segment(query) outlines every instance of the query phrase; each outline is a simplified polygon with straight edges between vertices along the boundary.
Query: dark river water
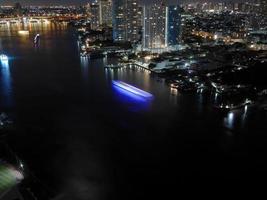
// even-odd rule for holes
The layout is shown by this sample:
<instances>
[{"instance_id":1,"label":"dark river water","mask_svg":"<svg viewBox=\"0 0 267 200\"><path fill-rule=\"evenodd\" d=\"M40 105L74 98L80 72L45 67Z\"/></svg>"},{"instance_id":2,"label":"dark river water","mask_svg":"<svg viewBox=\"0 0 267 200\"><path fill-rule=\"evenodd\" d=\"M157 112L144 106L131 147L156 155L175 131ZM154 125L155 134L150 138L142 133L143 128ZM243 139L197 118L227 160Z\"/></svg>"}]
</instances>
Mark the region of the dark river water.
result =
<instances>
[{"instance_id":1,"label":"dark river water","mask_svg":"<svg viewBox=\"0 0 267 200\"><path fill-rule=\"evenodd\" d=\"M165 199L174 195L178 196L186 189L193 191L197 188L209 189L213 187L221 188L239 185L257 184L266 178L267 129L266 122L267 116L256 107L250 107L223 115L212 109L211 103L216 97L210 93L180 94L167 87L163 80L143 70L132 68L110 71L104 69L105 64L114 61L114 59L91 59L80 58L75 32L66 26L49 24L29 26L30 36L18 35L16 26L0 27L0 51L10 56L9 63L2 63L0 67L0 110L8 113L14 118L16 129L8 140L9 144L25 163L34 175L39 178L44 185L64 199L133 199L161 197ZM112 86L112 80L123 80L153 94L154 98L149 100L138 97ZM33 46L33 36L40 32L41 38L39 46Z\"/></svg>"}]
</instances>

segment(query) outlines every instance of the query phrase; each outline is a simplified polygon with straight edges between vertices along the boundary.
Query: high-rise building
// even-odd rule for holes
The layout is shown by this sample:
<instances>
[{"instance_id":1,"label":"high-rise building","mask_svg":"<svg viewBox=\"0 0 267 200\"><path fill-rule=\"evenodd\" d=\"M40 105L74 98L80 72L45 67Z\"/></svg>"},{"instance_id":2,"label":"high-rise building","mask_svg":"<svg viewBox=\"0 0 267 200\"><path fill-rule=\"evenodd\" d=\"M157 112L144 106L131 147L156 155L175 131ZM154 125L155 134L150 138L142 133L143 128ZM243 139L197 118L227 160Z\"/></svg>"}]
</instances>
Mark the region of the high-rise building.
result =
<instances>
[{"instance_id":1,"label":"high-rise building","mask_svg":"<svg viewBox=\"0 0 267 200\"><path fill-rule=\"evenodd\" d=\"M19 3L15 3L14 8L14 14L18 16L21 16L23 14L23 10L21 4Z\"/></svg>"},{"instance_id":2,"label":"high-rise building","mask_svg":"<svg viewBox=\"0 0 267 200\"><path fill-rule=\"evenodd\" d=\"M100 25L103 26L110 26L111 28L112 24L112 4L111 0L99 0L99 11Z\"/></svg>"},{"instance_id":3,"label":"high-rise building","mask_svg":"<svg viewBox=\"0 0 267 200\"><path fill-rule=\"evenodd\" d=\"M124 11L125 7L124 2L126 0L113 0L112 3L112 11L113 19L112 17L113 33L113 39L116 41L121 41L125 40L126 36L126 32L125 31L126 27L125 27L126 25L125 20L126 22L125 9Z\"/></svg>"},{"instance_id":4,"label":"high-rise building","mask_svg":"<svg viewBox=\"0 0 267 200\"><path fill-rule=\"evenodd\" d=\"M166 39L167 31L167 25L166 21L167 15L167 8L165 5L161 4L153 3L154 4L145 5L143 8L143 48L155 49L168 47L167 46L167 37Z\"/></svg>"},{"instance_id":5,"label":"high-rise building","mask_svg":"<svg viewBox=\"0 0 267 200\"><path fill-rule=\"evenodd\" d=\"M167 42L168 46L171 46L178 45L181 39L181 9L178 5L174 6L172 5L167 7Z\"/></svg>"},{"instance_id":6,"label":"high-rise building","mask_svg":"<svg viewBox=\"0 0 267 200\"><path fill-rule=\"evenodd\" d=\"M267 15L267 0L260 0L260 6L262 9L262 13L263 15Z\"/></svg>"},{"instance_id":7,"label":"high-rise building","mask_svg":"<svg viewBox=\"0 0 267 200\"><path fill-rule=\"evenodd\" d=\"M143 40L142 44L144 49L163 49L169 46L173 46L179 44L181 32L180 28L181 26L181 22L180 7L176 5L167 5L161 2L162 3L155 3L143 6Z\"/></svg>"},{"instance_id":8,"label":"high-rise building","mask_svg":"<svg viewBox=\"0 0 267 200\"><path fill-rule=\"evenodd\" d=\"M99 2L93 2L95 3L91 3L89 7L91 22L91 29L95 29L93 30L99 29L100 25L100 7L98 3Z\"/></svg>"},{"instance_id":9,"label":"high-rise building","mask_svg":"<svg viewBox=\"0 0 267 200\"><path fill-rule=\"evenodd\" d=\"M137 42L140 38L141 22L141 18L140 5L138 2L138 0L127 0L127 28L126 26L127 30L126 36L128 41Z\"/></svg>"},{"instance_id":10,"label":"high-rise building","mask_svg":"<svg viewBox=\"0 0 267 200\"><path fill-rule=\"evenodd\" d=\"M116 41L128 41L135 42L139 40L140 38L140 34L139 34L141 27L141 17L139 1L137 0L113 0L112 10L113 14L113 39Z\"/></svg>"},{"instance_id":11,"label":"high-rise building","mask_svg":"<svg viewBox=\"0 0 267 200\"><path fill-rule=\"evenodd\" d=\"M94 29L98 29L101 27L110 26L111 28L112 24L112 4L111 0L97 0L92 3L90 3L87 7L87 12L91 19L91 28Z\"/></svg>"}]
</instances>

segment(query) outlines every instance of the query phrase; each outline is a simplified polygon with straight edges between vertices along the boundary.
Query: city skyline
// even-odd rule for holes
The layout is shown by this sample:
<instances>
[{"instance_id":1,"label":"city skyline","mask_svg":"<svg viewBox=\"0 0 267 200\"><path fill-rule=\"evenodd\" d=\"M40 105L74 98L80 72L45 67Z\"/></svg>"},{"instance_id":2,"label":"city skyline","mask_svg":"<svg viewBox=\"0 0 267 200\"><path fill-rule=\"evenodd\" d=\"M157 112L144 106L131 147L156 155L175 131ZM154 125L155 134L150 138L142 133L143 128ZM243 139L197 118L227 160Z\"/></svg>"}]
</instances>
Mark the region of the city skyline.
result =
<instances>
[{"instance_id":1,"label":"city skyline","mask_svg":"<svg viewBox=\"0 0 267 200\"><path fill-rule=\"evenodd\" d=\"M187 196L189 191L209 191L212 187L221 188L226 195L229 188L244 187L252 184L261 184L267 174L267 124L267 0L253 0L249 2L201 0L190 3L177 0L70 0L0 0L0 200L103 200L172 199L184 192Z\"/></svg>"},{"instance_id":2,"label":"city skyline","mask_svg":"<svg viewBox=\"0 0 267 200\"><path fill-rule=\"evenodd\" d=\"M13 5L18 2L25 6L32 5L82 5L87 3L94 2L94 0L0 0L0 6ZM251 2L254 0L211 0L207 1L201 0L168 0L166 1L170 3L189 2L198 2L202 3L207 2ZM140 2L143 4L154 2L159 0L144 0Z\"/></svg>"}]
</instances>

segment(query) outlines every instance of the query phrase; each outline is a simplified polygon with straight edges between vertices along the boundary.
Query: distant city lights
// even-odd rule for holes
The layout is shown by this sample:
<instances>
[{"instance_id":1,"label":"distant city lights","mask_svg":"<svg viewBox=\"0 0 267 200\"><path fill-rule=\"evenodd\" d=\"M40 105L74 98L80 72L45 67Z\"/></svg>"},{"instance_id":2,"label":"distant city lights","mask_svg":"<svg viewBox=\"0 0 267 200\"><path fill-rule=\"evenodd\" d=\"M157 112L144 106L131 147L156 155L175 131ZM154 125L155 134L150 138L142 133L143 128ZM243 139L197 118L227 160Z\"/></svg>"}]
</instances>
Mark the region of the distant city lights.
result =
<instances>
[{"instance_id":1,"label":"distant city lights","mask_svg":"<svg viewBox=\"0 0 267 200\"><path fill-rule=\"evenodd\" d=\"M29 35L29 31L25 30L21 30L17 32L19 33L17 34L22 35Z\"/></svg>"}]
</instances>

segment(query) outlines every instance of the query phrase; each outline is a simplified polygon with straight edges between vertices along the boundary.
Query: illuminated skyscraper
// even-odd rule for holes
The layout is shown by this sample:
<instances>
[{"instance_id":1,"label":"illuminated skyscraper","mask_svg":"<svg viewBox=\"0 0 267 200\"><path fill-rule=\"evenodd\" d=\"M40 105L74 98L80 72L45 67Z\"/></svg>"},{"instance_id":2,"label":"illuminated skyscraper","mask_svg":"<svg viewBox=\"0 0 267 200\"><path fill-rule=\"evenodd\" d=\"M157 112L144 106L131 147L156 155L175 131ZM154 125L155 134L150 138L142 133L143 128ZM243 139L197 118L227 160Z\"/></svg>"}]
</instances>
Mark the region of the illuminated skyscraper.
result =
<instances>
[{"instance_id":1,"label":"illuminated skyscraper","mask_svg":"<svg viewBox=\"0 0 267 200\"><path fill-rule=\"evenodd\" d=\"M111 0L100 0L99 3L99 10L100 14L99 12L100 20L100 25L105 26L112 26L112 4Z\"/></svg>"},{"instance_id":2,"label":"illuminated skyscraper","mask_svg":"<svg viewBox=\"0 0 267 200\"><path fill-rule=\"evenodd\" d=\"M179 6L174 6L172 5L167 7L167 42L168 46L178 45L180 41L181 33L181 11Z\"/></svg>"},{"instance_id":3,"label":"illuminated skyscraper","mask_svg":"<svg viewBox=\"0 0 267 200\"><path fill-rule=\"evenodd\" d=\"M178 45L180 38L180 27L181 23L180 10L179 6L168 5L168 7L165 3L161 2L159 3L155 3L143 6L143 49L163 49L169 46Z\"/></svg>"},{"instance_id":4,"label":"illuminated skyscraper","mask_svg":"<svg viewBox=\"0 0 267 200\"><path fill-rule=\"evenodd\" d=\"M267 0L260 0L260 5L262 9L262 14L267 15Z\"/></svg>"},{"instance_id":5,"label":"illuminated skyscraper","mask_svg":"<svg viewBox=\"0 0 267 200\"><path fill-rule=\"evenodd\" d=\"M113 19L112 17L113 33L113 39L116 41L121 41L125 40L126 36L126 31L125 33L126 26L125 8L124 1L126 0L113 0L112 3L112 11Z\"/></svg>"},{"instance_id":6,"label":"illuminated skyscraper","mask_svg":"<svg viewBox=\"0 0 267 200\"><path fill-rule=\"evenodd\" d=\"M91 29L94 29L95 30L99 28L100 26L100 7L98 3L99 2L95 2L90 4L90 10L89 8L90 12L91 24Z\"/></svg>"},{"instance_id":7,"label":"illuminated skyscraper","mask_svg":"<svg viewBox=\"0 0 267 200\"><path fill-rule=\"evenodd\" d=\"M143 8L143 48L155 49L159 49L167 47L167 37L166 39L167 31L167 25L166 21L167 17L167 8L164 4L152 3L154 4L145 5Z\"/></svg>"},{"instance_id":8,"label":"illuminated skyscraper","mask_svg":"<svg viewBox=\"0 0 267 200\"><path fill-rule=\"evenodd\" d=\"M141 28L141 16L139 1L137 0L113 0L112 13L113 11L113 39L116 41L128 41L135 42L139 40L140 38L139 32Z\"/></svg>"},{"instance_id":9,"label":"illuminated skyscraper","mask_svg":"<svg viewBox=\"0 0 267 200\"><path fill-rule=\"evenodd\" d=\"M89 14L91 19L91 28L94 29L99 29L100 27L107 26L112 26L112 19L111 0L99 0L89 4L88 9Z\"/></svg>"},{"instance_id":10,"label":"illuminated skyscraper","mask_svg":"<svg viewBox=\"0 0 267 200\"><path fill-rule=\"evenodd\" d=\"M21 4L19 3L15 3L14 8L14 14L18 16L21 16L23 14L23 10Z\"/></svg>"}]
</instances>

